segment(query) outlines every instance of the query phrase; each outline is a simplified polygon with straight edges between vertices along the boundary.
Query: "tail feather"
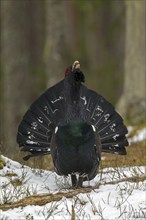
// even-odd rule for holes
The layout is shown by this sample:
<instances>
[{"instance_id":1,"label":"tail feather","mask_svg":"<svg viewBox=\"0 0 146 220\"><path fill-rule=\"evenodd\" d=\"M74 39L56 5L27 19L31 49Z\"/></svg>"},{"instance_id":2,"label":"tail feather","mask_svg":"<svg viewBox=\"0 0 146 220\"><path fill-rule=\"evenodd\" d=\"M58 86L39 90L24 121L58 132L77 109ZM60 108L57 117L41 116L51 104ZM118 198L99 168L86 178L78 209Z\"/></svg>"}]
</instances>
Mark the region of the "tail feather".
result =
<instances>
[{"instance_id":1,"label":"tail feather","mask_svg":"<svg viewBox=\"0 0 146 220\"><path fill-rule=\"evenodd\" d=\"M37 132L37 136L31 135L29 136L21 133L20 132L17 140L20 142L20 141L25 143L26 147L27 145L32 146L30 145L34 146L35 144L35 147L41 147L39 146L46 147L47 147L49 142L48 137L44 139L44 136L42 139L42 135L41 137L39 133L39 136Z\"/></svg>"},{"instance_id":2,"label":"tail feather","mask_svg":"<svg viewBox=\"0 0 146 220\"><path fill-rule=\"evenodd\" d=\"M115 111L115 109L112 104L108 102L105 98L93 91L86 88L87 87L82 87L81 94L81 105L83 109L83 114L84 120L86 120L96 128L96 132L99 134L101 142L103 152L123 154L126 154L126 151L125 146L128 146L128 142L125 135L128 133L126 126L124 125L122 117Z\"/></svg>"},{"instance_id":3,"label":"tail feather","mask_svg":"<svg viewBox=\"0 0 146 220\"><path fill-rule=\"evenodd\" d=\"M128 142L126 138L124 136L114 142L112 141L114 140L109 140L103 143L102 142L101 140L102 148L102 152L112 153L124 155L126 154L126 151L125 146L128 146Z\"/></svg>"},{"instance_id":4,"label":"tail feather","mask_svg":"<svg viewBox=\"0 0 146 220\"><path fill-rule=\"evenodd\" d=\"M101 140L102 145L106 145L107 147L108 144L113 146L117 146L118 147L120 143L120 147L122 145L123 147L122 142L124 143L125 147L126 146L128 145L125 145L125 143L128 143L126 138L124 137L126 136L121 136L117 139L113 140L113 138L109 139L105 141L103 141Z\"/></svg>"},{"instance_id":5,"label":"tail feather","mask_svg":"<svg viewBox=\"0 0 146 220\"><path fill-rule=\"evenodd\" d=\"M100 125L98 129L99 133L101 133L101 135L105 134L107 130L108 132L109 130L110 129L113 133L117 128L119 124L121 127L121 122L122 124L123 120L119 114L115 114L109 118L106 118L108 119L104 121L103 124Z\"/></svg>"},{"instance_id":6,"label":"tail feather","mask_svg":"<svg viewBox=\"0 0 146 220\"><path fill-rule=\"evenodd\" d=\"M126 155L126 151L125 147L121 146L117 147L112 146L108 147L104 146L102 148L102 152L110 153L122 155Z\"/></svg>"},{"instance_id":7,"label":"tail feather","mask_svg":"<svg viewBox=\"0 0 146 220\"><path fill-rule=\"evenodd\" d=\"M52 135L54 132L54 130L58 121L59 116L61 115L63 110L60 106L62 106L62 100L64 103L63 97L60 95L63 89L62 87L63 85L63 81L61 81L61 82L57 84L49 89L36 100L30 107L24 116L19 126L17 136L17 141L19 144L21 150L24 151L28 151L32 154L27 156L23 159L27 160L30 157L34 155L35 156L49 154L50 152L50 146Z\"/></svg>"},{"instance_id":8,"label":"tail feather","mask_svg":"<svg viewBox=\"0 0 146 220\"><path fill-rule=\"evenodd\" d=\"M114 142L116 140L120 137L125 136L125 135L127 132L127 130L125 130L125 126L120 127L120 124L118 129L117 127L115 132L114 130L114 132L109 129L109 131L108 131L104 134L102 135L99 133L101 136L101 141L105 141L108 140L113 139Z\"/></svg>"},{"instance_id":9,"label":"tail feather","mask_svg":"<svg viewBox=\"0 0 146 220\"><path fill-rule=\"evenodd\" d=\"M26 136L30 139L36 138L36 137L41 139L43 140L47 140L48 138L48 132L47 135L43 132L41 131L32 130L31 126L25 122L23 123L22 123L20 127L19 126L19 130L22 131L18 133L22 134L21 133Z\"/></svg>"},{"instance_id":10,"label":"tail feather","mask_svg":"<svg viewBox=\"0 0 146 220\"><path fill-rule=\"evenodd\" d=\"M35 131L41 132L45 134L47 134L50 130L48 126L47 126L45 122L44 117L39 116L39 118L37 115L33 114L31 110L27 112L27 115L25 115L24 120L25 123L26 121L27 125L29 125L32 131L34 130Z\"/></svg>"},{"instance_id":11,"label":"tail feather","mask_svg":"<svg viewBox=\"0 0 146 220\"><path fill-rule=\"evenodd\" d=\"M54 117L53 113L54 113L56 108L52 105L51 104L49 100L47 99L45 94L41 96L40 99L38 99L31 107L31 112L32 110L33 114L37 115L35 116L38 117L38 122L39 120L42 124L41 119L44 119L43 123L47 124L48 122L49 124L52 123L53 119L53 115Z\"/></svg>"},{"instance_id":12,"label":"tail feather","mask_svg":"<svg viewBox=\"0 0 146 220\"><path fill-rule=\"evenodd\" d=\"M100 97L100 100L98 105L96 109L96 111L94 117L96 118L96 122L95 126L99 129L100 126L104 124L103 123L107 121L109 117L113 114L114 110L114 107L109 103L108 102L106 103L105 99L102 97Z\"/></svg>"}]
</instances>

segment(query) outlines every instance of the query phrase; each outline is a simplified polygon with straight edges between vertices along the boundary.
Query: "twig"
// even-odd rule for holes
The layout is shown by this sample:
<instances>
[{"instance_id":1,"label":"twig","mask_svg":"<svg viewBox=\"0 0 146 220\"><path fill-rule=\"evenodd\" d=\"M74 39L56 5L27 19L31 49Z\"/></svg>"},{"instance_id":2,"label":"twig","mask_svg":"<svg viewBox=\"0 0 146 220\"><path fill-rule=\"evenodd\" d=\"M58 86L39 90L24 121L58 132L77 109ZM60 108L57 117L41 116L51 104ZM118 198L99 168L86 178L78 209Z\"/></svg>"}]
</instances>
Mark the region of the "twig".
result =
<instances>
[{"instance_id":1,"label":"twig","mask_svg":"<svg viewBox=\"0 0 146 220\"><path fill-rule=\"evenodd\" d=\"M146 180L146 174L139 176L135 176L123 178L115 181L106 182L105 184L117 184L118 183L127 181L132 182L138 182Z\"/></svg>"},{"instance_id":2,"label":"twig","mask_svg":"<svg viewBox=\"0 0 146 220\"><path fill-rule=\"evenodd\" d=\"M75 220L75 212L73 204L72 206L72 211L71 220Z\"/></svg>"}]
</instances>

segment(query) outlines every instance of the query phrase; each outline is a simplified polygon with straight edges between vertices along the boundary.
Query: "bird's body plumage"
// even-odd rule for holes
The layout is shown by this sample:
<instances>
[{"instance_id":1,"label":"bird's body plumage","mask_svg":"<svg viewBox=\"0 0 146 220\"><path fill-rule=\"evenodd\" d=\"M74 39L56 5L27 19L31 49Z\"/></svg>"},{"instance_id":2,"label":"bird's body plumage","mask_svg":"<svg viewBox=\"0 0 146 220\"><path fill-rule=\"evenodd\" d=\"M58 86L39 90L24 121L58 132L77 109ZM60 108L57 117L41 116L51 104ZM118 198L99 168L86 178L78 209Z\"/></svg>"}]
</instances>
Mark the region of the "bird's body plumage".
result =
<instances>
[{"instance_id":1,"label":"bird's body plumage","mask_svg":"<svg viewBox=\"0 0 146 220\"><path fill-rule=\"evenodd\" d=\"M105 152L121 154L126 154L125 148L128 144L126 137L127 129L123 123L122 117L117 113L112 105L100 95L84 86L81 82L84 82L84 76L79 68L71 69L64 79L49 89L34 102L24 116L18 130L17 141L22 151L30 151L31 156L43 155L51 153L56 171L59 175L66 175L71 174L73 185L82 186L82 181L88 179L94 178L97 173L101 154L101 151ZM80 175L79 181L76 180L75 173L79 173ZM28 155L25 159L29 159Z\"/></svg>"},{"instance_id":2,"label":"bird's body plumage","mask_svg":"<svg viewBox=\"0 0 146 220\"><path fill-rule=\"evenodd\" d=\"M90 173L95 164L95 160L98 164L98 157L95 150L95 137L94 132L91 125L89 125L84 122L78 121L78 120L70 123L64 126L59 127L56 134L56 142L58 157L56 157L56 167L59 167L60 173L64 175L68 175L70 173L74 173L76 172L81 174L82 175L89 173Z\"/></svg>"}]
</instances>

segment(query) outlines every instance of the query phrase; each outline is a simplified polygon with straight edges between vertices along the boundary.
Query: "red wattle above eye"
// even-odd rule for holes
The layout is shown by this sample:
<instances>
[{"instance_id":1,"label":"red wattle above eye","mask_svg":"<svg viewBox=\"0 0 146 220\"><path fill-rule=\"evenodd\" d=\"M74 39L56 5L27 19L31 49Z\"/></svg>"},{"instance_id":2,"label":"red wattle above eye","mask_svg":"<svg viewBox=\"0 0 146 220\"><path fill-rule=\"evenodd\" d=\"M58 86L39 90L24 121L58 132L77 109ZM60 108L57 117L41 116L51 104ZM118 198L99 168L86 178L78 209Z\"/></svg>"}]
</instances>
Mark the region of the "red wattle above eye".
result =
<instances>
[{"instance_id":1,"label":"red wattle above eye","mask_svg":"<svg viewBox=\"0 0 146 220\"><path fill-rule=\"evenodd\" d=\"M69 68L66 68L65 75L68 75L69 73Z\"/></svg>"}]
</instances>

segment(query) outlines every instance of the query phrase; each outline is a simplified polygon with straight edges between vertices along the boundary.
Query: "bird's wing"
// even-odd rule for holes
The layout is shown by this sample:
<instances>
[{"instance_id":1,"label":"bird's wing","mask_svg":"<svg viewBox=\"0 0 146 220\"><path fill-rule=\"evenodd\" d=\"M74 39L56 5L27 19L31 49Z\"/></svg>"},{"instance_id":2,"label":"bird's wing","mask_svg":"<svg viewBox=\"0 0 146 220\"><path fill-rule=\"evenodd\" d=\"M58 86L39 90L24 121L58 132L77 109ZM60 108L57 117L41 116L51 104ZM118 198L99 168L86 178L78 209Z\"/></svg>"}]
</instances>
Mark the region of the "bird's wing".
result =
<instances>
[{"instance_id":1,"label":"bird's wing","mask_svg":"<svg viewBox=\"0 0 146 220\"><path fill-rule=\"evenodd\" d=\"M84 120L85 121L89 123L95 127L97 133L99 134L102 147L102 152L105 152L118 154L125 155L126 151L125 146L128 146L128 142L126 138L127 130L126 126L124 125L122 117L118 114L112 104L107 101L104 97L91 90L84 86L81 86L80 95L80 102L81 116Z\"/></svg>"},{"instance_id":2,"label":"bird's wing","mask_svg":"<svg viewBox=\"0 0 146 220\"><path fill-rule=\"evenodd\" d=\"M17 142L19 145L21 150L23 151L27 151L31 153L31 155L29 155L24 158L26 160L30 158L28 157L35 156L43 155L51 153L50 152L50 148L51 138L56 126L57 126L59 120L64 111L64 94L62 93L64 84L63 80L62 80L54 86L50 88L37 99L30 107L24 116L19 126L17 136Z\"/></svg>"}]
</instances>

